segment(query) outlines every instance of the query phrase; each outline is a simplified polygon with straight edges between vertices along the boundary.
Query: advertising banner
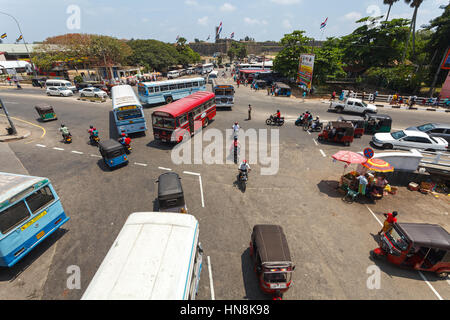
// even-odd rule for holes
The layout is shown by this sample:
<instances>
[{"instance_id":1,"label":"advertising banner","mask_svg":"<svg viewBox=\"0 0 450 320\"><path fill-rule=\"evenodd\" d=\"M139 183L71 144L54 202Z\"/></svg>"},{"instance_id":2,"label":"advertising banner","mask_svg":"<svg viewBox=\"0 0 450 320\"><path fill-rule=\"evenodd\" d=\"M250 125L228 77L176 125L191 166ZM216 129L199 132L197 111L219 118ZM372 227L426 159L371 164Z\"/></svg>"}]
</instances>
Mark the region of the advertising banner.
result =
<instances>
[{"instance_id":1,"label":"advertising banner","mask_svg":"<svg viewBox=\"0 0 450 320\"><path fill-rule=\"evenodd\" d=\"M309 89L311 89L313 72L315 55L313 54L304 54L300 56L300 58L299 69L297 78L297 82L299 86L304 86L308 88Z\"/></svg>"},{"instance_id":2,"label":"advertising banner","mask_svg":"<svg viewBox=\"0 0 450 320\"><path fill-rule=\"evenodd\" d=\"M443 63L441 67L441 69L448 70L450 70L450 48L447 53L445 58L444 59Z\"/></svg>"}]
</instances>

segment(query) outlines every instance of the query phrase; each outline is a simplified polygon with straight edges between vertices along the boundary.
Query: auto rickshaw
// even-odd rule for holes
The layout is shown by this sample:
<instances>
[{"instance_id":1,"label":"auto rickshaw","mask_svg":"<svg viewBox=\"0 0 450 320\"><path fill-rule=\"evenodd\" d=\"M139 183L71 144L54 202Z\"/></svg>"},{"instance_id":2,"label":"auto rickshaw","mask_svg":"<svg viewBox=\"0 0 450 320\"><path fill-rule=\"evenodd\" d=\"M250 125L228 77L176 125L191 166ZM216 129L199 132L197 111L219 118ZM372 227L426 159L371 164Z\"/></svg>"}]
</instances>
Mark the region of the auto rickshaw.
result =
<instances>
[{"instance_id":1,"label":"auto rickshaw","mask_svg":"<svg viewBox=\"0 0 450 320\"><path fill-rule=\"evenodd\" d=\"M287 85L281 82L275 82L274 87L274 92L275 96L283 96L290 97L291 95L291 88Z\"/></svg>"},{"instance_id":2,"label":"auto rickshaw","mask_svg":"<svg viewBox=\"0 0 450 320\"><path fill-rule=\"evenodd\" d=\"M34 87L38 87L43 88L45 85L45 81L46 83L47 78L43 77L41 78L32 78L32 86Z\"/></svg>"},{"instance_id":3,"label":"auto rickshaw","mask_svg":"<svg viewBox=\"0 0 450 320\"><path fill-rule=\"evenodd\" d=\"M390 229L386 232L382 232L378 240L379 247L371 252L371 256L376 259L384 258L391 263L402 267L416 270L433 272L441 278L447 278L450 271L450 236L448 232L440 226L435 224L413 223L394 223Z\"/></svg>"},{"instance_id":4,"label":"auto rickshaw","mask_svg":"<svg viewBox=\"0 0 450 320\"><path fill-rule=\"evenodd\" d=\"M389 115L379 114L367 114L365 122L365 125L364 129L366 134L374 134L380 132L390 132L391 130L392 123L392 119Z\"/></svg>"},{"instance_id":5,"label":"auto rickshaw","mask_svg":"<svg viewBox=\"0 0 450 320\"><path fill-rule=\"evenodd\" d=\"M346 146L348 146L353 142L354 138L354 127L352 123L336 121L330 121L325 127L321 133L319 133L318 138L319 141L325 141L342 143Z\"/></svg>"},{"instance_id":6,"label":"auto rickshaw","mask_svg":"<svg viewBox=\"0 0 450 320\"><path fill-rule=\"evenodd\" d=\"M281 299L283 294L292 286L292 276L295 266L291 260L290 253L286 237L281 226L275 225L255 225L251 236L250 249L250 255L252 256L254 264L254 269L259 280L260 287L265 293L272 294L275 299Z\"/></svg>"},{"instance_id":7,"label":"auto rickshaw","mask_svg":"<svg viewBox=\"0 0 450 320\"><path fill-rule=\"evenodd\" d=\"M108 140L99 142L98 145L100 153L106 165L110 168L115 168L122 165L126 165L128 163L128 159L126 155L124 147L118 142L114 140L110 139Z\"/></svg>"},{"instance_id":8,"label":"auto rickshaw","mask_svg":"<svg viewBox=\"0 0 450 320\"><path fill-rule=\"evenodd\" d=\"M267 82L264 80L256 80L255 84L256 84L258 89L265 89L267 86Z\"/></svg>"},{"instance_id":9,"label":"auto rickshaw","mask_svg":"<svg viewBox=\"0 0 450 320\"><path fill-rule=\"evenodd\" d=\"M187 208L185 202L183 189L181 183L181 179L177 173L173 172L169 172L167 173L161 174L156 182L158 183L158 199L159 212L164 212L187 213Z\"/></svg>"},{"instance_id":10,"label":"auto rickshaw","mask_svg":"<svg viewBox=\"0 0 450 320\"><path fill-rule=\"evenodd\" d=\"M42 121L46 121L57 120L57 119L56 115L52 106L45 104L37 104L35 107L36 110L40 117L40 118Z\"/></svg>"},{"instance_id":11,"label":"auto rickshaw","mask_svg":"<svg viewBox=\"0 0 450 320\"><path fill-rule=\"evenodd\" d=\"M338 121L347 122L352 123L354 127L354 136L355 138L359 138L364 134L365 126L365 118L357 116L342 116L338 118Z\"/></svg>"}]
</instances>

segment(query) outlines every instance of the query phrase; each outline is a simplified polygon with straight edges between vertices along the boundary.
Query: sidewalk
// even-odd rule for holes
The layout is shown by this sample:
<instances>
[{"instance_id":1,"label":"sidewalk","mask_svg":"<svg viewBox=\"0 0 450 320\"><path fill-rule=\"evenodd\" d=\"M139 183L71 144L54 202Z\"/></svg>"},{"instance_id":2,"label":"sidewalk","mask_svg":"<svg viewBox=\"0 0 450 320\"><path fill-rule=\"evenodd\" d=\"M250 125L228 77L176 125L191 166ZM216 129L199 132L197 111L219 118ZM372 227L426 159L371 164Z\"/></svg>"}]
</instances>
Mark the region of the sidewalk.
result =
<instances>
[{"instance_id":1,"label":"sidewalk","mask_svg":"<svg viewBox=\"0 0 450 320\"><path fill-rule=\"evenodd\" d=\"M9 124L6 118L3 114L0 114L0 142L9 142L17 140L23 139L31 135L30 131L22 127L16 123L14 123L17 133L16 135L9 135L7 132L6 128L8 128Z\"/></svg>"},{"instance_id":2,"label":"sidewalk","mask_svg":"<svg viewBox=\"0 0 450 320\"><path fill-rule=\"evenodd\" d=\"M379 108L392 109L396 109L409 110L413 111L415 110L424 111L428 111L441 112L450 113L450 109L440 107L420 106L415 105L414 107L410 108L406 106L395 105L391 105L387 103L375 103L375 106ZM328 104L332 102L326 99L320 99L321 103Z\"/></svg>"},{"instance_id":3,"label":"sidewalk","mask_svg":"<svg viewBox=\"0 0 450 320\"><path fill-rule=\"evenodd\" d=\"M9 146L9 144L4 142L0 142L0 160L1 166L0 164L1 171L11 173L28 175L29 174L20 161L16 156Z\"/></svg>"}]
</instances>

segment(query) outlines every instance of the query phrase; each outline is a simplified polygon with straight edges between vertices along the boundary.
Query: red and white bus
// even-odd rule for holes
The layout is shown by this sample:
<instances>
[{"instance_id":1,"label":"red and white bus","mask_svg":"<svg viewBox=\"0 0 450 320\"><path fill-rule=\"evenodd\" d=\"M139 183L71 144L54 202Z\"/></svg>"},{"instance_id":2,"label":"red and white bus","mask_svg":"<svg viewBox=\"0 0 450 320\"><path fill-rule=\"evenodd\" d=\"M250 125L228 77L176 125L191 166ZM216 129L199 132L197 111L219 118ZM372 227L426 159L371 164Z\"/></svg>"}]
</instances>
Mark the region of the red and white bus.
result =
<instances>
[{"instance_id":1,"label":"red and white bus","mask_svg":"<svg viewBox=\"0 0 450 320\"><path fill-rule=\"evenodd\" d=\"M152 114L152 120L154 139L166 142L181 142L188 134L192 135L201 128L205 128L216 115L216 111L215 94L211 92L201 91L156 109Z\"/></svg>"}]
</instances>

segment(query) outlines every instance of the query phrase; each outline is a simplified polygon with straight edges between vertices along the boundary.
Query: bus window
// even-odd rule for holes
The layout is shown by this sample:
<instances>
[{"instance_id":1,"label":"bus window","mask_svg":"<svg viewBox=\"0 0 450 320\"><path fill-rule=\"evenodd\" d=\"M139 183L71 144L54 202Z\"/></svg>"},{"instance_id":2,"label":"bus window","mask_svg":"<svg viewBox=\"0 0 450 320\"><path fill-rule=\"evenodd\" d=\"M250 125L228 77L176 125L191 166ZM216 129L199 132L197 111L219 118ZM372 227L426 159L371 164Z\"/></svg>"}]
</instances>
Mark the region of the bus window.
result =
<instances>
[{"instance_id":1,"label":"bus window","mask_svg":"<svg viewBox=\"0 0 450 320\"><path fill-rule=\"evenodd\" d=\"M143 86L139 86L138 89L139 94L143 95L147 95L147 92L145 87Z\"/></svg>"},{"instance_id":2,"label":"bus window","mask_svg":"<svg viewBox=\"0 0 450 320\"><path fill-rule=\"evenodd\" d=\"M185 84L186 83L182 83L178 84L177 88L178 86L178 89L184 89L186 87Z\"/></svg>"},{"instance_id":3,"label":"bus window","mask_svg":"<svg viewBox=\"0 0 450 320\"><path fill-rule=\"evenodd\" d=\"M154 87L154 92L157 93L155 92L160 92L160 87Z\"/></svg>"},{"instance_id":4,"label":"bus window","mask_svg":"<svg viewBox=\"0 0 450 320\"><path fill-rule=\"evenodd\" d=\"M174 85L170 85L169 88L171 90L176 90L177 89L177 85L175 83Z\"/></svg>"},{"instance_id":5,"label":"bus window","mask_svg":"<svg viewBox=\"0 0 450 320\"><path fill-rule=\"evenodd\" d=\"M187 120L187 116L185 113L183 116L182 114L179 118L179 123L180 125L184 124Z\"/></svg>"},{"instance_id":6,"label":"bus window","mask_svg":"<svg viewBox=\"0 0 450 320\"><path fill-rule=\"evenodd\" d=\"M189 83L186 83L186 88L191 88L192 87L192 83L191 82L187 82Z\"/></svg>"},{"instance_id":7,"label":"bus window","mask_svg":"<svg viewBox=\"0 0 450 320\"><path fill-rule=\"evenodd\" d=\"M154 92L154 88L152 87L148 87L148 91L149 93L153 93Z\"/></svg>"},{"instance_id":8,"label":"bus window","mask_svg":"<svg viewBox=\"0 0 450 320\"><path fill-rule=\"evenodd\" d=\"M133 109L122 111L117 112L117 119L120 120L124 120L136 118L142 117L142 114L140 110L140 109L135 108L137 109Z\"/></svg>"},{"instance_id":9,"label":"bus window","mask_svg":"<svg viewBox=\"0 0 450 320\"><path fill-rule=\"evenodd\" d=\"M198 82L194 82L192 83L193 87L197 87L198 86Z\"/></svg>"},{"instance_id":10,"label":"bus window","mask_svg":"<svg viewBox=\"0 0 450 320\"><path fill-rule=\"evenodd\" d=\"M167 91L168 90L168 86L166 84L165 86L161 86L161 91Z\"/></svg>"},{"instance_id":11,"label":"bus window","mask_svg":"<svg viewBox=\"0 0 450 320\"><path fill-rule=\"evenodd\" d=\"M26 198L26 202L29 206L30 210L33 214L37 213L39 210L45 207L52 202L53 202L54 198L54 197L49 187L47 186L35 192Z\"/></svg>"},{"instance_id":12,"label":"bus window","mask_svg":"<svg viewBox=\"0 0 450 320\"><path fill-rule=\"evenodd\" d=\"M0 213L0 233L5 234L29 218L30 216L29 212L24 202L25 201L20 201L12 206L5 210Z\"/></svg>"}]
</instances>

